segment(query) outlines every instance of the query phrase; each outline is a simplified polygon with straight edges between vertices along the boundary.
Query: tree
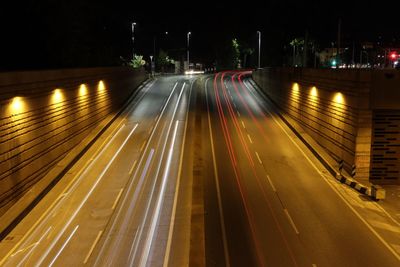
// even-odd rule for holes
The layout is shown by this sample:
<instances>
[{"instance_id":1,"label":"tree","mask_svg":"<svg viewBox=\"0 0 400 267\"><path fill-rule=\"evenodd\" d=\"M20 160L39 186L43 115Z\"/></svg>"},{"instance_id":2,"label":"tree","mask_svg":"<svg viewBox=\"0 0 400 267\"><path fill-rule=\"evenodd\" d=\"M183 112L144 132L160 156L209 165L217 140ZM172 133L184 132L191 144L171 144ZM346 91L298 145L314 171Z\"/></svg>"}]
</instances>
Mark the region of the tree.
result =
<instances>
[{"instance_id":1,"label":"tree","mask_svg":"<svg viewBox=\"0 0 400 267\"><path fill-rule=\"evenodd\" d=\"M239 44L236 38L235 38L233 39L232 40L232 60L233 68L236 68L240 67L240 55Z\"/></svg>"},{"instance_id":2,"label":"tree","mask_svg":"<svg viewBox=\"0 0 400 267\"><path fill-rule=\"evenodd\" d=\"M157 65L161 67L161 71L164 72L166 68L172 64L174 64L174 60L169 57L167 52L161 49L157 58Z\"/></svg>"},{"instance_id":3,"label":"tree","mask_svg":"<svg viewBox=\"0 0 400 267\"><path fill-rule=\"evenodd\" d=\"M302 46L304 46L304 38L294 38L290 43L290 44L293 48L293 66L296 66L297 64L297 56L299 53L299 48Z\"/></svg>"},{"instance_id":4,"label":"tree","mask_svg":"<svg viewBox=\"0 0 400 267\"><path fill-rule=\"evenodd\" d=\"M139 68L146 64L145 60L143 60L143 56L141 55L134 55L134 57L129 64L131 66L134 68Z\"/></svg>"}]
</instances>

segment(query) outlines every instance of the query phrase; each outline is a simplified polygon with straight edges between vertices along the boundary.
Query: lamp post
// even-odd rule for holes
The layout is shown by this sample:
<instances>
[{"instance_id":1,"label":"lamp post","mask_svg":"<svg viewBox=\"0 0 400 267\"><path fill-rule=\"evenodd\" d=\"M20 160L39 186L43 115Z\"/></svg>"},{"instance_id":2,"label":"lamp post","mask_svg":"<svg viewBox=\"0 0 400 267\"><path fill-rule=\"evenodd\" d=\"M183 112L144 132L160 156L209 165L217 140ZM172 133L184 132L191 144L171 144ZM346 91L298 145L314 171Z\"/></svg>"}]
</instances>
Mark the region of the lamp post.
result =
<instances>
[{"instance_id":1,"label":"lamp post","mask_svg":"<svg viewBox=\"0 0 400 267\"><path fill-rule=\"evenodd\" d=\"M259 31L257 31L258 37L258 68L260 68L260 63L261 47L261 32Z\"/></svg>"},{"instance_id":2,"label":"lamp post","mask_svg":"<svg viewBox=\"0 0 400 267\"><path fill-rule=\"evenodd\" d=\"M188 68L189 71L190 67L190 63L189 59L190 59L189 55L190 39L191 32L188 32L187 35L187 56Z\"/></svg>"},{"instance_id":3,"label":"lamp post","mask_svg":"<svg viewBox=\"0 0 400 267\"><path fill-rule=\"evenodd\" d=\"M132 26L131 24L132 28L132 36L133 48L132 46L133 60L135 55L134 50L134 32L136 24L136 22L132 22Z\"/></svg>"}]
</instances>

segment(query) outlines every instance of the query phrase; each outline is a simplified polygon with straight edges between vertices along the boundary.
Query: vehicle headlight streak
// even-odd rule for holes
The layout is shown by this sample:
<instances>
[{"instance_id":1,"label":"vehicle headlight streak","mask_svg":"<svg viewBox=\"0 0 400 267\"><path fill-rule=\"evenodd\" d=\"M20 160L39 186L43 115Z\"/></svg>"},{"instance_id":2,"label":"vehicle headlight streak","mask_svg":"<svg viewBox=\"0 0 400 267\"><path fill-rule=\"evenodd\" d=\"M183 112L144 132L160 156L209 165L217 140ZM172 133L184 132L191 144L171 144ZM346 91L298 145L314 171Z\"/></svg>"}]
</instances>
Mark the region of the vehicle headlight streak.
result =
<instances>
[{"instance_id":1,"label":"vehicle headlight streak","mask_svg":"<svg viewBox=\"0 0 400 267\"><path fill-rule=\"evenodd\" d=\"M160 214L161 208L165 193L166 186L168 179L169 169L170 171L172 157L173 153L173 149L175 144L177 131L179 123L179 121L176 121L174 130L173 134L173 138L170 147L167 159L166 168L163 177L162 176L161 194L159 194L157 201L156 210L153 216L152 222L150 228L150 234L147 236L145 250L142 254L140 265L141 266L145 266L147 262L148 257L150 250L151 245L154 238L154 234L157 222L158 222Z\"/></svg>"},{"instance_id":2,"label":"vehicle headlight streak","mask_svg":"<svg viewBox=\"0 0 400 267\"><path fill-rule=\"evenodd\" d=\"M156 208L152 216L151 223L151 227L145 241L144 250L142 253L139 266L146 266L147 261L155 231L155 227L159 217L160 213L161 205L164 198L165 190L165 186L167 179L163 177L162 184L163 185L160 190L160 194L158 195ZM182 87L175 107L173 111L172 118L168 127L167 133L167 137L168 137L172 127L173 121L180 103L181 98L186 84L184 83ZM147 206L146 213L145 217L140 228L139 237L137 240L140 240L140 235L141 237L143 231L144 225L149 214L150 200ZM136 257L137 250L138 246L136 245L134 250L133 254L131 253L132 257L130 259L130 266L133 266L133 263ZM167 144L168 139L166 139L161 152L161 158L163 158ZM155 189L155 185L157 180L155 178L152 186L151 195L150 199L152 199ZM158 177L160 172L161 166L161 162L160 160L155 177ZM167 162L167 169L169 169L169 162Z\"/></svg>"},{"instance_id":3,"label":"vehicle headlight streak","mask_svg":"<svg viewBox=\"0 0 400 267\"><path fill-rule=\"evenodd\" d=\"M140 179L134 190L133 195L125 194L118 209L116 211L116 215L109 229L110 232L118 232L117 228L118 222L122 221L122 225L119 225L118 229L126 229L132 216L133 209L137 202L137 200L141 191L139 190L143 187L144 178L147 174L148 169L153 157L154 149L151 149L150 154L147 160L145 168L142 172ZM110 265L114 264L112 255L119 249L123 235L119 234L115 240L110 240L110 235L107 236L101 248L95 261L94 265L102 265L100 264ZM148 149L150 144L154 137L155 132L176 89L178 83L176 82L167 99L158 117L145 147L144 152ZM128 259L129 262L134 262L138 247L138 243L144 227L142 223L140 231L135 234L135 237L132 243L131 250ZM136 168L133 178L127 187L125 192L130 192L133 190L133 186L140 168ZM145 158L144 159L145 153L143 155L136 166L141 166ZM127 206L125 205L129 205L128 210L123 210L121 207ZM149 207L146 210L146 217L149 212ZM182 93L185 86L184 82L181 92ZM104 262L102 262L102 258L106 258ZM129 204L133 202L133 206ZM146 222L145 218L143 222Z\"/></svg>"},{"instance_id":4,"label":"vehicle headlight streak","mask_svg":"<svg viewBox=\"0 0 400 267\"><path fill-rule=\"evenodd\" d=\"M122 144L99 176L89 192L86 195L78 207L72 215L64 226L58 233L58 234L39 260L36 265L37 266L41 265L51 251L59 240L81 209L91 195L110 167L116 158L122 150L136 129L138 125L139 124L135 124L134 128L130 131L129 135L127 136ZM125 125L122 126L125 127Z\"/></svg>"}]
</instances>

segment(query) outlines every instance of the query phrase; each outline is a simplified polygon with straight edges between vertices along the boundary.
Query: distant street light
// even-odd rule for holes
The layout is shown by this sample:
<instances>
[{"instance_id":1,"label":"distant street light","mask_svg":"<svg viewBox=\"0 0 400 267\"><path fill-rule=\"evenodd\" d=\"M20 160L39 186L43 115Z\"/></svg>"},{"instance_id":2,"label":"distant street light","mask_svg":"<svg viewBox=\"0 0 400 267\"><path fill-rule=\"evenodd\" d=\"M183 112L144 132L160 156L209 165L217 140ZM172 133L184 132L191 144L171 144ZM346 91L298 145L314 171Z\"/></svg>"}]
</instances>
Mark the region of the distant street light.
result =
<instances>
[{"instance_id":1,"label":"distant street light","mask_svg":"<svg viewBox=\"0 0 400 267\"><path fill-rule=\"evenodd\" d=\"M132 35L133 49L132 47L133 58L133 60L135 56L134 49L134 39L135 41L134 36L134 32L136 24L136 22L133 22L132 25Z\"/></svg>"},{"instance_id":2,"label":"distant street light","mask_svg":"<svg viewBox=\"0 0 400 267\"><path fill-rule=\"evenodd\" d=\"M190 42L190 38L191 32L188 32L187 35L187 59L188 69L190 69L189 52Z\"/></svg>"},{"instance_id":3,"label":"distant street light","mask_svg":"<svg viewBox=\"0 0 400 267\"><path fill-rule=\"evenodd\" d=\"M261 47L261 32L259 31L257 31L258 37L258 68L260 68L260 63Z\"/></svg>"}]
</instances>

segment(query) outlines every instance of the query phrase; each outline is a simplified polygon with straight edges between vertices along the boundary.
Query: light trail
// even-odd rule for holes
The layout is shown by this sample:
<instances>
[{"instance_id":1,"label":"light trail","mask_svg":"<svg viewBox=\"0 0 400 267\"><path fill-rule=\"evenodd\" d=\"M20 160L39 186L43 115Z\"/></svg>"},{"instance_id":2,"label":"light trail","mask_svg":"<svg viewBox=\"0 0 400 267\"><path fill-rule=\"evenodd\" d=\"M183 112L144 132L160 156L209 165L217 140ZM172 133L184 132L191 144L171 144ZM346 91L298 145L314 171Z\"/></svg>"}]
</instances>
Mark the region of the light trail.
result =
<instances>
[{"instance_id":1,"label":"light trail","mask_svg":"<svg viewBox=\"0 0 400 267\"><path fill-rule=\"evenodd\" d=\"M47 249L42 255L42 256L36 265L40 265L54 247L64 233L65 231L77 215L83 206L91 195L110 167L111 165L122 150L136 129L138 125L139 124L136 124L117 151L99 176L94 184L90 190L85 196L83 200L82 200L80 204L64 226L58 233L58 234L51 244L49 245Z\"/></svg>"}]
</instances>

